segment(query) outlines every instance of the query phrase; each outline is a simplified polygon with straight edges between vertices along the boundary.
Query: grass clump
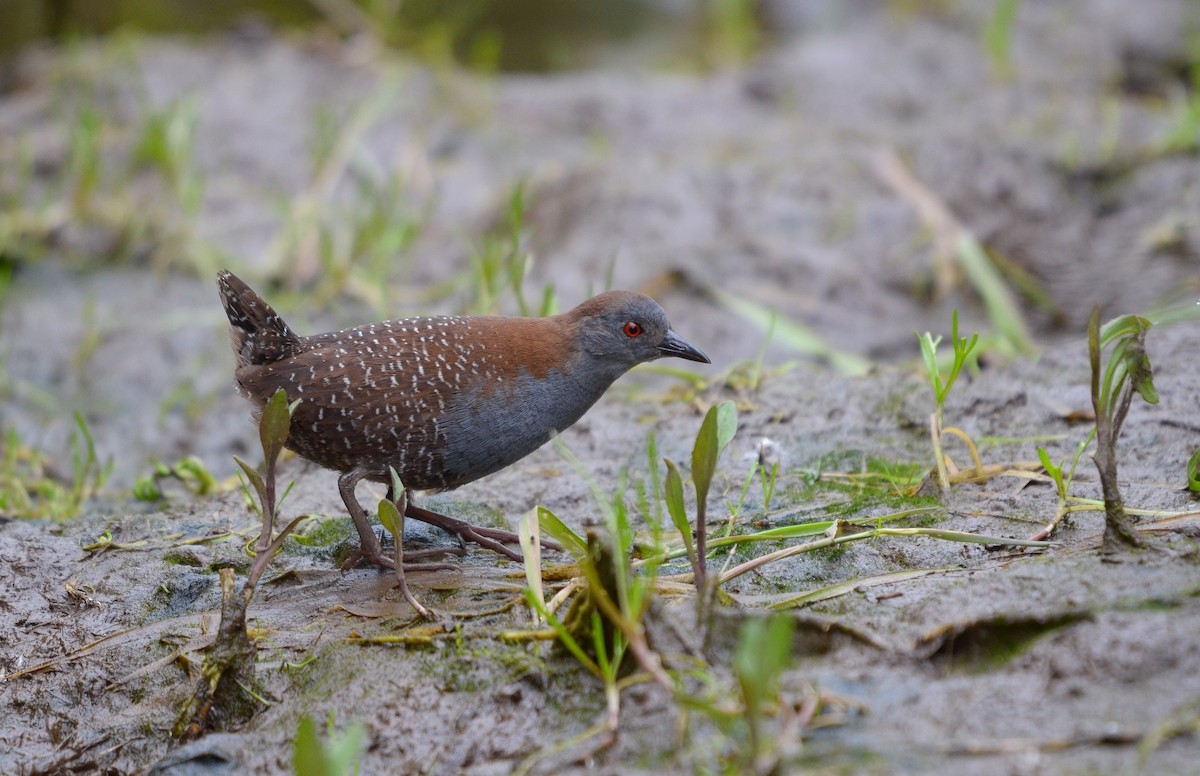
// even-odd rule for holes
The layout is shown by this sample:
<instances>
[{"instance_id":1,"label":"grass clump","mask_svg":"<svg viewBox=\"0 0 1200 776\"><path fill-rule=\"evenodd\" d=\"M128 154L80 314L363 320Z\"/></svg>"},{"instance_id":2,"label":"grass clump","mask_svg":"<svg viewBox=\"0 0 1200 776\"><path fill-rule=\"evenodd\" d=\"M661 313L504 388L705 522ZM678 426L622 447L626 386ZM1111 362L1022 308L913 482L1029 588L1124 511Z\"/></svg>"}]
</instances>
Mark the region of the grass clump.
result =
<instances>
[{"instance_id":1,"label":"grass clump","mask_svg":"<svg viewBox=\"0 0 1200 776\"><path fill-rule=\"evenodd\" d=\"M942 440L947 433L957 436L967 444L978 471L982 471L982 464L975 444L965 432L955 427L944 427L944 408L945 402L959 375L979 340L979 334L973 334L969 340L958 336L958 310L952 313L951 345L953 356L949 372L943 377L937 355L937 349L942 340L940 336L935 338L931 333L918 334L924 364L934 393L935 410L930 419L930 432L939 485L943 493L949 490L950 482Z\"/></svg>"},{"instance_id":2,"label":"grass clump","mask_svg":"<svg viewBox=\"0 0 1200 776\"><path fill-rule=\"evenodd\" d=\"M64 521L78 516L86 504L99 493L111 473L114 463L112 459L102 463L98 457L93 437L82 415L77 412L73 414L75 429L70 436L71 464L69 473L61 470L51 458L23 443L19 434L13 429L7 433L0 448L0 513L26 519Z\"/></svg>"},{"instance_id":3,"label":"grass clump","mask_svg":"<svg viewBox=\"0 0 1200 776\"><path fill-rule=\"evenodd\" d=\"M790 494L792 502L820 504L819 509L824 513L837 516L854 516L876 506L929 506L937 503L936 498L922 493L920 489L923 478L929 471L927 464L868 456L857 449L823 455L800 471L802 487ZM830 502L828 498L832 493L844 496L843 500Z\"/></svg>"},{"instance_id":4,"label":"grass clump","mask_svg":"<svg viewBox=\"0 0 1200 776\"><path fill-rule=\"evenodd\" d=\"M534 255L526 248L527 236L524 224L528 205L525 183L519 183L509 196L503 225L482 235L477 243L470 246L468 270L455 281L465 287L470 298L464 308L468 314L496 314L499 310L500 299L510 291L516 300L518 313L522 316L551 315L557 312L557 301L553 284L544 286L536 307L528 300L525 288L527 277L534 265Z\"/></svg>"},{"instance_id":5,"label":"grass clump","mask_svg":"<svg viewBox=\"0 0 1200 776\"><path fill-rule=\"evenodd\" d=\"M649 525L649 535L635 538L631 512L626 505L624 476L615 496L603 492L564 448L559 448L588 480L603 517L602 526L578 535L550 511L538 506L522 519L521 534L529 605L535 630L508 633L505 637L516 642L553 638L604 686L605 717L572 739L548 747L525 761L517 771L522 774L546 757L595 738L603 748L614 740L621 721L621 691L634 684L648 682L667 693L681 713L696 712L721 732L720 760L731 772L767 773L795 754L802 732L838 718L838 700L810 686L784 700L779 679L792 662L791 621L785 618L748 622L730 665L713 664L706 657L707 636L715 608L733 602L723 586L739 577L801 553L844 550L851 542L920 537L953 542L1045 548L1047 543L920 526L900 527L892 523L929 515L941 507L922 506L889 514L830 519L746 531L761 524L748 516L745 494L757 480L764 489L764 504L770 503L776 469L765 480L754 465L736 500L729 502L730 518L719 532L709 532L708 505L720 456L737 432L737 414L731 402L709 408L693 445L690 473L696 497L694 511L687 509L685 472L675 462L665 461L665 474L635 488L642 516ZM689 602L696 604L685 628L667 625L681 645L662 655L649 635L660 622L660 607ZM539 534L545 532L573 557L569 566L543 570ZM786 609L855 589L848 582L841 591L823 590L818 598L802 599L791 590L777 604ZM647 446L654 471L659 467L653 436ZM757 549L764 542L783 546L761 555ZM673 537L664 528L664 510L676 532ZM910 578L913 574L879 579L879 584ZM687 571L672 573L681 559L687 559ZM719 570L712 562L725 559Z\"/></svg>"},{"instance_id":6,"label":"grass clump","mask_svg":"<svg viewBox=\"0 0 1200 776\"><path fill-rule=\"evenodd\" d=\"M200 497L210 495L218 491L220 486L216 479L203 461L195 456L189 456L173 465L167 465L160 462L155 462L152 473L140 476L135 482L132 491L133 496L136 500L146 502L155 502L166 498L162 485L163 481L178 481L189 493Z\"/></svg>"},{"instance_id":7,"label":"grass clump","mask_svg":"<svg viewBox=\"0 0 1200 776\"><path fill-rule=\"evenodd\" d=\"M80 51L62 61L56 74L54 98L45 121L67 129L62 143L39 142L32 132L16 138L0 155L5 170L0 175L0 255L18 263L37 263L53 253L77 268L93 267L98 259L142 263L148 258L158 270L176 267L201 272L213 262L215 248L198 238L194 227L204 199L205 181L196 153L199 112L194 98L183 98L158 108L146 91L128 87L137 80L113 68L136 68L129 51Z\"/></svg>"}]
</instances>

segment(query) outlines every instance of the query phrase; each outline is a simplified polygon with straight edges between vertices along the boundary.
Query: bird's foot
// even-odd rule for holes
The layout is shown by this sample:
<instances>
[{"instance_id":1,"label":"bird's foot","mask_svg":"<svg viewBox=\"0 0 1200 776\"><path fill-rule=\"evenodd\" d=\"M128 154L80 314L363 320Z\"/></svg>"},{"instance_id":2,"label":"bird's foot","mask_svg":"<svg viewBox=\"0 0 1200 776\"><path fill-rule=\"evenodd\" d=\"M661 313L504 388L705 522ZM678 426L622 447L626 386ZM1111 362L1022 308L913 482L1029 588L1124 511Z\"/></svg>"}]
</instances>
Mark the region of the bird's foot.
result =
<instances>
[{"instance_id":1,"label":"bird's foot","mask_svg":"<svg viewBox=\"0 0 1200 776\"><path fill-rule=\"evenodd\" d=\"M511 560L518 562L523 560L521 553L509 545L519 546L519 535L511 531L474 526L464 521L418 507L406 500L402 514L435 526L459 538L459 547L422 550L407 554L410 560L449 554L467 555L465 542L471 542L498 553ZM382 546L368 520L366 513L354 495L355 486L366 474L365 470L357 469L343 474L339 480L339 490L359 533L362 550L343 564L343 568L350 568L360 560L385 568L395 568L395 561L384 554ZM557 551L562 548L554 542L543 540L542 547ZM389 490L389 499L393 496Z\"/></svg>"},{"instance_id":2,"label":"bird's foot","mask_svg":"<svg viewBox=\"0 0 1200 776\"><path fill-rule=\"evenodd\" d=\"M453 564L443 563L434 563L420 562L426 559L443 557L447 555L464 556L468 553L464 547L447 547L404 552L404 570L409 571L423 571L449 569L454 568ZM361 548L351 552L340 565L341 570L348 571L362 562L384 569L390 570L395 568L394 559L382 553L372 558ZM414 564L407 561L419 561Z\"/></svg>"},{"instance_id":3,"label":"bird's foot","mask_svg":"<svg viewBox=\"0 0 1200 776\"><path fill-rule=\"evenodd\" d=\"M514 561L522 562L522 555L507 544L519 545L519 536L515 533L505 530L474 526L464 521L421 508L409 503L406 508L405 515L437 527L458 537L461 542L472 542L480 546L494 551Z\"/></svg>"}]
</instances>

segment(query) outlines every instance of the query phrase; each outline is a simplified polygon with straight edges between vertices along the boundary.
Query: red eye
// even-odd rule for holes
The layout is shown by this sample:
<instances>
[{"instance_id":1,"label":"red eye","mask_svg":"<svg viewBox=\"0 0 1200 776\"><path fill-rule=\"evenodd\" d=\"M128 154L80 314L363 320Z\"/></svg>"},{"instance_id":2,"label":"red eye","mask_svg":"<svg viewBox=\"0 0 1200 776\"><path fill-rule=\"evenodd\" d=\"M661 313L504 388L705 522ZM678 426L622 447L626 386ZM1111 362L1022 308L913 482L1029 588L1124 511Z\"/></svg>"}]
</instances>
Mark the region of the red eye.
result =
<instances>
[{"instance_id":1,"label":"red eye","mask_svg":"<svg viewBox=\"0 0 1200 776\"><path fill-rule=\"evenodd\" d=\"M629 321L624 326L623 330L626 336L630 338L637 338L642 332L642 327L637 322Z\"/></svg>"}]
</instances>

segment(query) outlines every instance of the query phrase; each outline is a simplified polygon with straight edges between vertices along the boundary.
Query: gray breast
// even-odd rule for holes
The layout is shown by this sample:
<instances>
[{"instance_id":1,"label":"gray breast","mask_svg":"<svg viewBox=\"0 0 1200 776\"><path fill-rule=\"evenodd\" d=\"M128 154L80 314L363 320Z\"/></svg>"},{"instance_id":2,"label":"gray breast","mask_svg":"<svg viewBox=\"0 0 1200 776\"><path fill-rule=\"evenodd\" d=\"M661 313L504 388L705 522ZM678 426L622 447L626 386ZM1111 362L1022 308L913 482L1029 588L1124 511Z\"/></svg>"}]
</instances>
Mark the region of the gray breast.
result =
<instances>
[{"instance_id":1,"label":"gray breast","mask_svg":"<svg viewBox=\"0 0 1200 776\"><path fill-rule=\"evenodd\" d=\"M552 370L543 379L534 378L523 371L517 378L501 380L489 386L458 394L438 424L438 432L444 441L443 459L446 487L456 487L502 469L536 450L548 441L553 433L561 431L576 422L603 394L612 381L600 381L586 386L562 371Z\"/></svg>"}]
</instances>

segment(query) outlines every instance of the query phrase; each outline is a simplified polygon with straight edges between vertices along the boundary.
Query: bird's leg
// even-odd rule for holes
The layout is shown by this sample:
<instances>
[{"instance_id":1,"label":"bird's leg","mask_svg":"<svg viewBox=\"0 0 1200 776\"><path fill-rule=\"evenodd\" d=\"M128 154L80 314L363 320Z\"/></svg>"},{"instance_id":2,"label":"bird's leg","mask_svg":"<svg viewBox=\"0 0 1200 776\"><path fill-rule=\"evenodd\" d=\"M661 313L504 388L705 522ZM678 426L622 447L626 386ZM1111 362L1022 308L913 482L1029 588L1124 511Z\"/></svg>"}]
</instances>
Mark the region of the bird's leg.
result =
<instances>
[{"instance_id":1,"label":"bird's leg","mask_svg":"<svg viewBox=\"0 0 1200 776\"><path fill-rule=\"evenodd\" d=\"M368 519L366 512L356 498L355 489L358 483L365 477L367 472L360 467L342 474L339 478L339 492L360 536L360 555L354 555L343 564L343 568L350 568L361 558L371 564L385 568L394 568L394 560L383 553L381 544ZM413 560L456 552L453 548L421 551L409 554L409 559ZM450 567L446 564L410 564L406 566L407 571L432 570Z\"/></svg>"},{"instance_id":2,"label":"bird's leg","mask_svg":"<svg viewBox=\"0 0 1200 776\"><path fill-rule=\"evenodd\" d=\"M373 565L390 568L394 566L393 560L383 555L381 544L370 524L366 512L356 498L355 491L356 486L365 476L367 472L360 467L340 475L338 482L340 494L360 536L360 549L362 558ZM358 558L352 558L350 562L356 562Z\"/></svg>"},{"instance_id":3,"label":"bird's leg","mask_svg":"<svg viewBox=\"0 0 1200 776\"><path fill-rule=\"evenodd\" d=\"M435 548L404 553L407 559L419 559L439 557L449 554L460 556L467 556L467 548L459 536L459 547L453 548ZM410 571L427 570L437 568L449 568L447 564L409 564L405 567ZM393 487L389 484L386 498L396 504L396 500ZM399 510L403 516L407 516L407 506ZM406 491L403 495L405 506L409 503Z\"/></svg>"}]
</instances>

